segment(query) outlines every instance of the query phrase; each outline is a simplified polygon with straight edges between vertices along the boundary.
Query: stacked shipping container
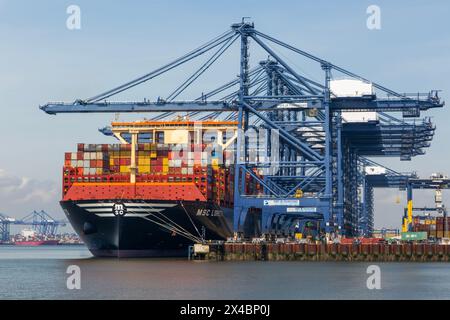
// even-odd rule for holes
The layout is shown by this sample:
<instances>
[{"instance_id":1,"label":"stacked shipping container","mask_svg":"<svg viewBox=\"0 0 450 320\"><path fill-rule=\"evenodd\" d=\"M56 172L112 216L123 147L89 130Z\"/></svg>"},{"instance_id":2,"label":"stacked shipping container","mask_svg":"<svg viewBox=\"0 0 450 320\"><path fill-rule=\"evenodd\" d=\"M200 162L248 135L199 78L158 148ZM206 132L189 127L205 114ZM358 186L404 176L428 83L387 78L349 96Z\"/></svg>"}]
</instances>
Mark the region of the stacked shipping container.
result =
<instances>
[{"instance_id":1,"label":"stacked shipping container","mask_svg":"<svg viewBox=\"0 0 450 320\"><path fill-rule=\"evenodd\" d=\"M415 216L413 219L413 226L412 231L417 232L427 232L428 237L438 238L438 239L443 237L448 238L450 235L449 228L450 230L450 218L447 216L447 226L443 225L445 221L443 217L422 217ZM446 231L444 234L444 229Z\"/></svg>"},{"instance_id":2,"label":"stacked shipping container","mask_svg":"<svg viewBox=\"0 0 450 320\"><path fill-rule=\"evenodd\" d=\"M193 182L204 196L209 200L217 203L222 206L231 207L233 203L234 177L233 152L220 150L217 145L213 146L204 144L178 145L147 143L145 144L138 144L135 152L136 158L136 182L161 182L166 183ZM65 153L65 164L63 172L63 196L67 193L73 183L78 182L112 183L129 182L132 164L132 155L131 144L78 144L77 152ZM261 186L251 180L248 174L246 188L248 192L261 192Z\"/></svg>"}]
</instances>

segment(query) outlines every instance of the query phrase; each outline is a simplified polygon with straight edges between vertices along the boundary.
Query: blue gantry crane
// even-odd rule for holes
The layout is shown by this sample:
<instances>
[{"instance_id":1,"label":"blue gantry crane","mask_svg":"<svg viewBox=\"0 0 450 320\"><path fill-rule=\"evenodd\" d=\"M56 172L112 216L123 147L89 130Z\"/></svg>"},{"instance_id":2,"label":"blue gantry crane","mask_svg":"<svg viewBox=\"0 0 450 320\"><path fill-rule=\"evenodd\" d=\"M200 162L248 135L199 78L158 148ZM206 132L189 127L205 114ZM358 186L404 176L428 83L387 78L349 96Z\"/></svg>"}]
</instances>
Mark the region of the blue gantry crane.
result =
<instances>
[{"instance_id":1,"label":"blue gantry crane","mask_svg":"<svg viewBox=\"0 0 450 320\"><path fill-rule=\"evenodd\" d=\"M0 213L0 242L4 242L9 241L10 237L10 225L14 223L15 221L15 219L8 216L2 213Z\"/></svg>"},{"instance_id":2,"label":"blue gantry crane","mask_svg":"<svg viewBox=\"0 0 450 320\"><path fill-rule=\"evenodd\" d=\"M66 222L62 220L57 220L51 217L48 213L43 210L39 211L34 210L34 211L27 215L21 219L18 219L10 217L5 214L0 213L0 242L6 242L10 240L10 227L13 225L30 226L36 233L40 235L50 236L54 236L58 233L58 228L66 226Z\"/></svg>"},{"instance_id":3,"label":"blue gantry crane","mask_svg":"<svg viewBox=\"0 0 450 320\"><path fill-rule=\"evenodd\" d=\"M420 119L421 112L444 106L435 90L425 94L401 94L345 69L261 32L244 19L239 23L233 24L230 30L181 57L151 72L117 87L87 99L78 99L71 103L48 103L39 107L48 114L73 113L152 113L155 120L172 118L181 114L200 120L214 118L238 120L238 137L235 142L234 231L238 235L243 233L246 222L254 212L261 216L261 228L264 233L282 233L294 224L314 221L319 223L321 231L352 236L360 234L370 235L373 229L373 188L380 187L405 188L407 176L385 168L384 174L368 175L364 168L374 166L369 157L395 157L405 161L424 153L433 137L435 129L429 118ZM207 56L197 69L163 98L159 96L155 101L123 102L109 100L114 96L158 77L182 65ZM207 90L191 85L217 62L235 44L239 47L236 67L239 75L219 87ZM314 63L317 81L306 75L282 57L280 50L288 51L300 60ZM265 149L263 154L254 155L249 136L256 133L258 141L264 141ZM345 77L349 83L367 89L346 92L339 87L338 77ZM250 61L250 43L265 53L266 60ZM263 192L253 193L245 188L250 178L263 186ZM196 95L188 95L187 88L198 90ZM102 128L101 132L111 135L109 128ZM180 95L192 97L184 100L179 99Z\"/></svg>"}]
</instances>

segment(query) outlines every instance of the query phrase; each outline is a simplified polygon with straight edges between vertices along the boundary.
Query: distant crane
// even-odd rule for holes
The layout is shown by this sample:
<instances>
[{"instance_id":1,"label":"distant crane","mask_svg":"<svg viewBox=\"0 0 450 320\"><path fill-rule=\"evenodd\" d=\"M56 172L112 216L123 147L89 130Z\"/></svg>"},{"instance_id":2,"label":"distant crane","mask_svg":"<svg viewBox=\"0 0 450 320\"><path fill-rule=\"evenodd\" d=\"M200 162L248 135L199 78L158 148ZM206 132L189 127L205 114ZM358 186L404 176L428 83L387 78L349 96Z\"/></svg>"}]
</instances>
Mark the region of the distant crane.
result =
<instances>
[{"instance_id":1,"label":"distant crane","mask_svg":"<svg viewBox=\"0 0 450 320\"><path fill-rule=\"evenodd\" d=\"M4 214L0 213L0 241L4 242L9 241L10 237L10 225L20 225L31 226L33 230L39 234L48 236L52 236L56 235L59 227L66 226L66 221L58 220L51 217L48 213L43 210L39 211L34 211L27 215L21 219L15 219L8 216Z\"/></svg>"},{"instance_id":2,"label":"distant crane","mask_svg":"<svg viewBox=\"0 0 450 320\"><path fill-rule=\"evenodd\" d=\"M402 228L403 233L411 230L413 219L413 210L422 211L434 211L442 215L444 220L443 229L443 236L444 238L448 231L447 218L447 210L442 201L442 190L450 189L450 180L448 176L441 173L434 173L428 178L419 179L421 178L407 180L407 206L404 214ZM435 208L416 208L413 204L413 189L417 189L421 190L426 189L435 191Z\"/></svg>"},{"instance_id":3,"label":"distant crane","mask_svg":"<svg viewBox=\"0 0 450 320\"><path fill-rule=\"evenodd\" d=\"M9 240L10 234L10 224L16 221L14 218L11 218L1 213L0 214L0 242L7 241Z\"/></svg>"}]
</instances>

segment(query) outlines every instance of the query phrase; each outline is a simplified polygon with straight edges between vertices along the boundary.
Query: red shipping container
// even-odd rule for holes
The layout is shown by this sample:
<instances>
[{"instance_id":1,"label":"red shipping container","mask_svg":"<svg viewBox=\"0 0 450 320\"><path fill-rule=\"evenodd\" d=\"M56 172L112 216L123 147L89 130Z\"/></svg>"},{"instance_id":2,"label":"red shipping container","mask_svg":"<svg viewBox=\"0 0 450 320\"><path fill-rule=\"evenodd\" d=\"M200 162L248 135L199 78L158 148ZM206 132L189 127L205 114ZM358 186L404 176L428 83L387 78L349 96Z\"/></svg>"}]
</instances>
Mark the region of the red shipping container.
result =
<instances>
[{"instance_id":1,"label":"red shipping container","mask_svg":"<svg viewBox=\"0 0 450 320\"><path fill-rule=\"evenodd\" d=\"M71 153L65 153L65 160L71 160Z\"/></svg>"},{"instance_id":2,"label":"red shipping container","mask_svg":"<svg viewBox=\"0 0 450 320\"><path fill-rule=\"evenodd\" d=\"M120 144L119 147L121 151L131 151L131 145L129 144Z\"/></svg>"},{"instance_id":3,"label":"red shipping container","mask_svg":"<svg viewBox=\"0 0 450 320\"><path fill-rule=\"evenodd\" d=\"M77 146L77 151L79 152L83 152L84 150L84 144L83 143L79 143Z\"/></svg>"},{"instance_id":4,"label":"red shipping container","mask_svg":"<svg viewBox=\"0 0 450 320\"><path fill-rule=\"evenodd\" d=\"M83 152L77 152L77 160L84 160L84 157Z\"/></svg>"},{"instance_id":5,"label":"red shipping container","mask_svg":"<svg viewBox=\"0 0 450 320\"><path fill-rule=\"evenodd\" d=\"M354 240L353 238L342 238L340 242L342 244L352 244Z\"/></svg>"}]
</instances>

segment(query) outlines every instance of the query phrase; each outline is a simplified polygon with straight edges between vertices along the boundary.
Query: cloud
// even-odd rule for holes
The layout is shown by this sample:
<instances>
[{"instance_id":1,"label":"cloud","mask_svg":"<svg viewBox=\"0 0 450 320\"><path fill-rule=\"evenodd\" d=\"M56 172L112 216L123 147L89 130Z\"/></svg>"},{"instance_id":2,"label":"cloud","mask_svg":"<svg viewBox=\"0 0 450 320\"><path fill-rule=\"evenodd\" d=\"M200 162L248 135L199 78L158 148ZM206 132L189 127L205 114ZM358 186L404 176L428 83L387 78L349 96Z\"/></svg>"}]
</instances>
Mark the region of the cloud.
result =
<instances>
[{"instance_id":1,"label":"cloud","mask_svg":"<svg viewBox=\"0 0 450 320\"><path fill-rule=\"evenodd\" d=\"M55 217L61 217L61 210L58 203L60 195L59 185L54 181L44 181L26 177L19 177L8 173L4 170L0 168L0 211L10 216L17 217L21 217L34 210L46 210L52 215L56 212Z\"/></svg>"}]
</instances>

